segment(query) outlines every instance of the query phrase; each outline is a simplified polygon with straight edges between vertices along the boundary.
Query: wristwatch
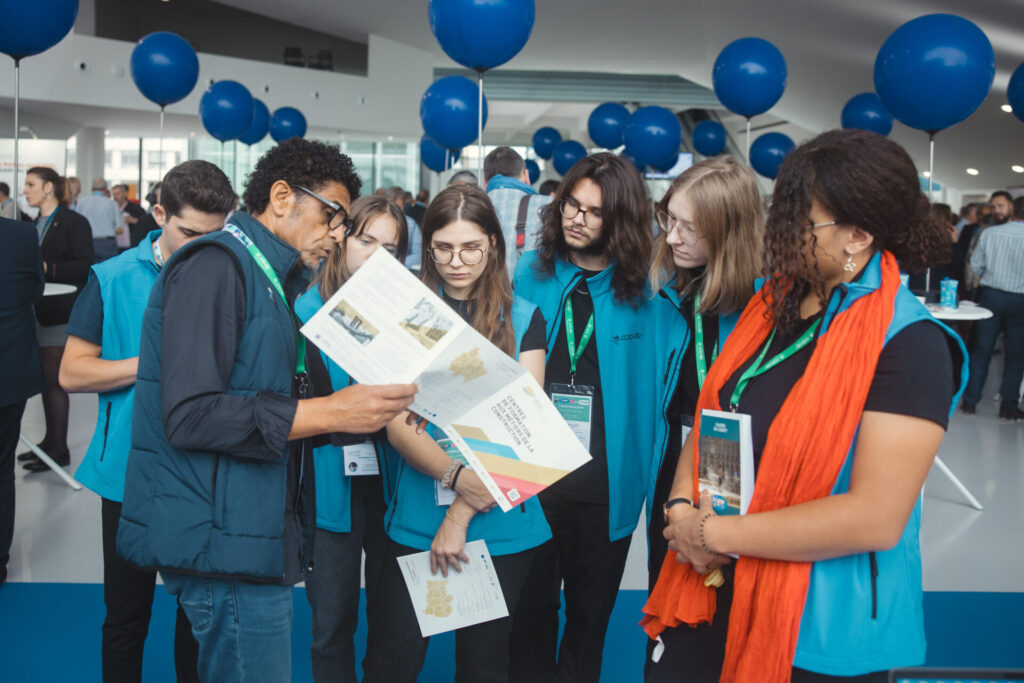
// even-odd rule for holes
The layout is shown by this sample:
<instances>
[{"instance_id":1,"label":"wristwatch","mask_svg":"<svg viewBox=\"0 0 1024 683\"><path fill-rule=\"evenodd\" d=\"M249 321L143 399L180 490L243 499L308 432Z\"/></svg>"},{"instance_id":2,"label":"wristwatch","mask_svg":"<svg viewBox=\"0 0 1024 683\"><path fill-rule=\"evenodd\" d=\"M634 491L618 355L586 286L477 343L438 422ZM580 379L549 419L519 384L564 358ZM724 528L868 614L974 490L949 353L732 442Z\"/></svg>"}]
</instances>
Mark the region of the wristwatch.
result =
<instances>
[{"instance_id":1,"label":"wristwatch","mask_svg":"<svg viewBox=\"0 0 1024 683\"><path fill-rule=\"evenodd\" d=\"M676 504L684 503L690 505L691 507L695 507L690 499L683 497L679 497L666 501L663 505L663 512L665 524L669 524L669 509Z\"/></svg>"}]
</instances>

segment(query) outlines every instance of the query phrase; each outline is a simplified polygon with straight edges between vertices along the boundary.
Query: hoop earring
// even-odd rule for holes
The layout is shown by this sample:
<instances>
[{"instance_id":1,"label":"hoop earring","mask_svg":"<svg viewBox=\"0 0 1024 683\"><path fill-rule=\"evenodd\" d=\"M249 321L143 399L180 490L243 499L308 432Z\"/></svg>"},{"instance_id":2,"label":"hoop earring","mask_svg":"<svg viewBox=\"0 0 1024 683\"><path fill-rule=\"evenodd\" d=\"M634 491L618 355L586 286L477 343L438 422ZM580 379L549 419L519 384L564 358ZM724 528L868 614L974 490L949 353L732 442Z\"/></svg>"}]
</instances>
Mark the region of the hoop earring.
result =
<instances>
[{"instance_id":1,"label":"hoop earring","mask_svg":"<svg viewBox=\"0 0 1024 683\"><path fill-rule=\"evenodd\" d=\"M851 273L856 270L856 266L853 260L853 256L848 254L847 259L843 267L844 271Z\"/></svg>"}]
</instances>

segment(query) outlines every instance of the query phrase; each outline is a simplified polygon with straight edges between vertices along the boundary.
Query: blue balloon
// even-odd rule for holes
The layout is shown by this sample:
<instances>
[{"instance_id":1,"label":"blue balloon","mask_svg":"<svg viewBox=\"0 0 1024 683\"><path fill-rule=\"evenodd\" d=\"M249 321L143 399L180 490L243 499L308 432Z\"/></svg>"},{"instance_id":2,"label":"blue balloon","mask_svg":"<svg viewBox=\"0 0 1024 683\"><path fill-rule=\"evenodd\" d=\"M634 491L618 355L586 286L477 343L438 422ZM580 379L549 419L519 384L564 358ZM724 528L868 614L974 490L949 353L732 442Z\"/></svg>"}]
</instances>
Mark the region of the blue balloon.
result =
<instances>
[{"instance_id":1,"label":"blue balloon","mask_svg":"<svg viewBox=\"0 0 1024 683\"><path fill-rule=\"evenodd\" d=\"M587 152L584 146L580 143L574 140L564 140L556 145L553 151L553 164L555 169L559 174L564 176L572 167L579 160L587 156Z\"/></svg>"},{"instance_id":2,"label":"blue balloon","mask_svg":"<svg viewBox=\"0 0 1024 683\"><path fill-rule=\"evenodd\" d=\"M430 0L428 12L431 30L446 54L458 63L468 68L480 71L496 67L512 59L525 45L529 38L534 23L535 9L533 0Z\"/></svg>"},{"instance_id":3,"label":"blue balloon","mask_svg":"<svg viewBox=\"0 0 1024 683\"><path fill-rule=\"evenodd\" d=\"M731 111L747 118L766 112L779 101L785 89L787 77L787 69L784 57L773 44L761 38L748 37L736 40L725 47L718 56L713 67L712 80L715 93L724 106Z\"/></svg>"},{"instance_id":4,"label":"blue balloon","mask_svg":"<svg viewBox=\"0 0 1024 683\"><path fill-rule=\"evenodd\" d=\"M1019 120L1024 121L1024 62L1013 72L1008 85L1007 94L1008 102L1012 108L1012 112Z\"/></svg>"},{"instance_id":5,"label":"blue balloon","mask_svg":"<svg viewBox=\"0 0 1024 683\"><path fill-rule=\"evenodd\" d=\"M623 145L625 130L630 114L629 110L621 104L608 102L600 105L593 110L588 120L588 132L594 143L607 149L615 149Z\"/></svg>"},{"instance_id":6,"label":"blue balloon","mask_svg":"<svg viewBox=\"0 0 1024 683\"><path fill-rule=\"evenodd\" d=\"M541 170L537 162L531 159L525 160L525 165L528 172L529 184L534 184L540 176Z\"/></svg>"},{"instance_id":7,"label":"blue balloon","mask_svg":"<svg viewBox=\"0 0 1024 683\"><path fill-rule=\"evenodd\" d=\"M874 64L874 84L881 102L894 117L909 126L933 134L966 119L985 99L993 82L996 66L993 48L987 37L975 24L958 16L946 14L931 14L914 19L899 27L882 45Z\"/></svg>"},{"instance_id":8,"label":"blue balloon","mask_svg":"<svg viewBox=\"0 0 1024 683\"><path fill-rule=\"evenodd\" d=\"M532 142L534 150L539 157L546 160L551 159L554 149L562 140L561 134L555 129L551 127L542 127L535 132Z\"/></svg>"},{"instance_id":9,"label":"blue balloon","mask_svg":"<svg viewBox=\"0 0 1024 683\"><path fill-rule=\"evenodd\" d=\"M239 137L239 141L250 146L260 142L268 134L270 123L270 113L266 105L260 100L254 98L254 107L252 120L248 129Z\"/></svg>"},{"instance_id":10,"label":"blue balloon","mask_svg":"<svg viewBox=\"0 0 1024 683\"><path fill-rule=\"evenodd\" d=\"M44 52L58 43L68 34L75 22L78 10L78 0L24 0L17 2L3 3L2 18L0 22L0 52L7 54L16 60Z\"/></svg>"},{"instance_id":11,"label":"blue balloon","mask_svg":"<svg viewBox=\"0 0 1024 683\"><path fill-rule=\"evenodd\" d=\"M624 150L618 155L621 157L626 159L632 163L636 168L638 172L643 173L645 169L645 165L638 161L628 150Z\"/></svg>"},{"instance_id":12,"label":"blue balloon","mask_svg":"<svg viewBox=\"0 0 1024 683\"><path fill-rule=\"evenodd\" d=\"M721 154L725 148L727 140L727 134L725 129L719 122L712 120L705 120L696 125L692 133L692 145L698 152L706 157L711 157Z\"/></svg>"},{"instance_id":13,"label":"blue balloon","mask_svg":"<svg viewBox=\"0 0 1024 683\"><path fill-rule=\"evenodd\" d=\"M625 130L625 148L641 163L652 166L663 161L672 154L678 152L682 139L682 127L676 115L664 107L656 106L646 106L635 111L630 117Z\"/></svg>"},{"instance_id":14,"label":"blue balloon","mask_svg":"<svg viewBox=\"0 0 1024 683\"><path fill-rule=\"evenodd\" d=\"M445 147L452 149L461 149L478 138L478 106L479 90L477 84L462 76L450 75L435 81L426 91L421 101L420 116L424 130L434 141ZM483 122L486 127L488 113L486 97L483 101Z\"/></svg>"},{"instance_id":15,"label":"blue balloon","mask_svg":"<svg viewBox=\"0 0 1024 683\"><path fill-rule=\"evenodd\" d=\"M273 139L278 142L294 137L304 138L307 128L307 123L305 117L298 109L286 106L277 109L271 117L269 131Z\"/></svg>"},{"instance_id":16,"label":"blue balloon","mask_svg":"<svg viewBox=\"0 0 1024 683\"><path fill-rule=\"evenodd\" d=\"M679 161L679 153L678 151L668 156L668 157L653 165L656 170L666 173L672 169Z\"/></svg>"},{"instance_id":17,"label":"blue balloon","mask_svg":"<svg viewBox=\"0 0 1024 683\"><path fill-rule=\"evenodd\" d=\"M205 129L215 138L221 141L233 140L246 132L252 122L254 105L252 96L246 87L233 80L223 80L210 85L202 96L199 109L200 117Z\"/></svg>"},{"instance_id":18,"label":"blue balloon","mask_svg":"<svg viewBox=\"0 0 1024 683\"><path fill-rule=\"evenodd\" d=\"M784 159L795 147L794 142L786 135L776 132L770 132L762 135L753 141L750 150L750 162L755 171L768 178L773 179L777 176L780 167Z\"/></svg>"},{"instance_id":19,"label":"blue balloon","mask_svg":"<svg viewBox=\"0 0 1024 683\"><path fill-rule=\"evenodd\" d=\"M877 133L885 137L891 132L893 125L893 117L885 108L876 94L872 92L857 94L849 100L844 107L841 114L841 124L843 129L859 129Z\"/></svg>"},{"instance_id":20,"label":"blue balloon","mask_svg":"<svg viewBox=\"0 0 1024 683\"><path fill-rule=\"evenodd\" d=\"M196 52L184 38L171 32L156 32L143 37L133 49L130 60L130 71L133 80L143 96L162 107L180 101L190 94L198 81L199 71L199 62Z\"/></svg>"},{"instance_id":21,"label":"blue balloon","mask_svg":"<svg viewBox=\"0 0 1024 683\"><path fill-rule=\"evenodd\" d=\"M420 151L421 159L426 167L436 172L441 172L451 169L458 160L461 154L461 149L450 150L439 145L427 135L425 134L421 137L420 144Z\"/></svg>"}]
</instances>

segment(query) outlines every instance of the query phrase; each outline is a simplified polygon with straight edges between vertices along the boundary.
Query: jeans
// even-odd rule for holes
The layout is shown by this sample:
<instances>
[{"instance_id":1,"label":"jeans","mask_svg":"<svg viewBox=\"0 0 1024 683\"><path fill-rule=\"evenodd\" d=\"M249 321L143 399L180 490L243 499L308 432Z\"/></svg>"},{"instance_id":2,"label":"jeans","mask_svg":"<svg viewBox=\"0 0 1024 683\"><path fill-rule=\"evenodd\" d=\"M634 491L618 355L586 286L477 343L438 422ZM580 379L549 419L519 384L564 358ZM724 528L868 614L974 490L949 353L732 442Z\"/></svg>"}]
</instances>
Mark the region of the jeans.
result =
<instances>
[{"instance_id":1,"label":"jeans","mask_svg":"<svg viewBox=\"0 0 1024 683\"><path fill-rule=\"evenodd\" d=\"M162 575L168 592L177 596L192 625L192 632L199 644L198 676L205 683L288 683L291 679L291 633L293 618L292 587L288 585L251 583L244 581L189 575L163 571Z\"/></svg>"},{"instance_id":2,"label":"jeans","mask_svg":"<svg viewBox=\"0 0 1024 683\"><path fill-rule=\"evenodd\" d=\"M5 406L0 406L0 584L6 576L6 567L13 538L15 507L15 453L19 438L21 421L26 404L24 400Z\"/></svg>"},{"instance_id":3,"label":"jeans","mask_svg":"<svg viewBox=\"0 0 1024 683\"><path fill-rule=\"evenodd\" d=\"M337 533L317 528L313 550L314 569L305 574L306 594L312 610L313 643L311 647L313 679L318 683L339 682L356 682L354 635L357 626L360 591L360 568L363 550L366 554L366 604L368 624L367 651L388 646L389 634L382 629L381 598L381 576L387 552L383 520L387 507L384 502L380 478L376 476L351 477L351 529L349 533Z\"/></svg>"},{"instance_id":4,"label":"jeans","mask_svg":"<svg viewBox=\"0 0 1024 683\"><path fill-rule=\"evenodd\" d=\"M1017 408L1020 397L1020 388L1024 372L1024 295L986 287L981 290L978 304L993 311L993 317L977 322L973 346L970 355L970 376L963 398L965 404L973 405L979 403L987 376L990 360L1000 332L1004 333L1004 368L1000 389L1003 409Z\"/></svg>"},{"instance_id":5,"label":"jeans","mask_svg":"<svg viewBox=\"0 0 1024 683\"><path fill-rule=\"evenodd\" d=\"M118 556L115 544L121 507L121 503L103 498L101 503L102 537L104 564L104 598L106 613L102 628L101 656L103 681L111 683L129 683L142 680L143 652L150 622L157 572L139 568ZM198 648L181 605L177 608L174 648L175 669L179 683L198 682L197 665Z\"/></svg>"},{"instance_id":6,"label":"jeans","mask_svg":"<svg viewBox=\"0 0 1024 683\"><path fill-rule=\"evenodd\" d=\"M388 539L388 555L381 576L382 601L380 612L390 623L385 624L389 638L386 648L369 649L364 664L364 683L415 683L425 658L429 639L422 637L410 596L396 558L422 551L400 545ZM509 636L512 626L511 616L460 629L455 632L455 683L503 683L509 680ZM518 553L492 557L494 565L510 615L514 612L535 552L535 548Z\"/></svg>"},{"instance_id":7,"label":"jeans","mask_svg":"<svg viewBox=\"0 0 1024 683\"><path fill-rule=\"evenodd\" d=\"M542 492L539 497L553 535L551 540L539 547L514 615L514 627L510 642L511 680L532 683L557 680L561 682L586 681L595 683L599 680L606 632L623 574L631 536L613 542L609 540L609 506L567 499L555 493ZM566 606L564 630L560 646L558 640L560 590L563 580Z\"/></svg>"}]
</instances>

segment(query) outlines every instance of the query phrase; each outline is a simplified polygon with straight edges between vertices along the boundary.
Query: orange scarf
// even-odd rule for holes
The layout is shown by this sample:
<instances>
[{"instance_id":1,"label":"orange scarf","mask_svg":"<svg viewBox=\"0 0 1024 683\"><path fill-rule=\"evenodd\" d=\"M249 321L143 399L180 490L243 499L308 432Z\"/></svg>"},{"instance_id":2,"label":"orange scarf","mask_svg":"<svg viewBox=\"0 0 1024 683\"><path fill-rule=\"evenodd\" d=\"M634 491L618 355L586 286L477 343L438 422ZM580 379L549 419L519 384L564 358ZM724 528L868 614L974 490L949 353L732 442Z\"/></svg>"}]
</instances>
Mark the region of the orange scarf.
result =
<instances>
[{"instance_id":1,"label":"orange scarf","mask_svg":"<svg viewBox=\"0 0 1024 683\"><path fill-rule=\"evenodd\" d=\"M817 343L806 368L772 422L759 465L754 493L748 513L770 511L829 496L855 435L894 310L894 301L900 282L896 260L890 252L881 253L881 286L837 315ZM735 568L734 598L730 614L722 681L789 682L812 564L740 556ZM690 564L679 564L670 550L646 606L641 624L651 638L656 638L665 628L711 622L715 611L715 589L706 587ZM701 410L720 409L719 391L747 360L758 352L773 327L763 298L756 295L745 309L716 362L710 370L698 400L693 442L699 444ZM698 456L696 447L693 460L693 500L698 500Z\"/></svg>"}]
</instances>

